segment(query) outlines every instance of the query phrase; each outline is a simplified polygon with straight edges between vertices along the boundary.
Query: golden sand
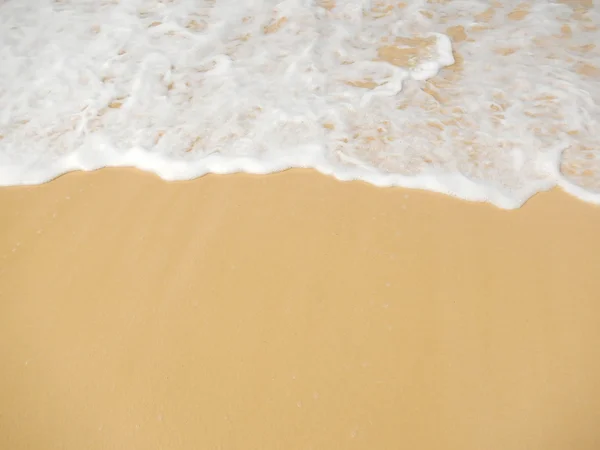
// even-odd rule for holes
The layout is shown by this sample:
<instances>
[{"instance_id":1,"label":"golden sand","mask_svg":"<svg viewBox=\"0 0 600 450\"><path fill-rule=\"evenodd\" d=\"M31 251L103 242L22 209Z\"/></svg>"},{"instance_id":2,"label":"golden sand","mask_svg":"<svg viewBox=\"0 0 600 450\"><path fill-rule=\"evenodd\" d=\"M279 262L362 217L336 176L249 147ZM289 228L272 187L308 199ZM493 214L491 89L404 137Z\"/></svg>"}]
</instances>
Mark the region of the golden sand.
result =
<instances>
[{"instance_id":1,"label":"golden sand","mask_svg":"<svg viewBox=\"0 0 600 450\"><path fill-rule=\"evenodd\" d=\"M373 187L360 182L342 183L309 171L295 170L268 176L208 176L190 182L168 183L135 170L107 169L92 173L72 173L42 186L2 188L0 197L0 449L158 449L299 449L590 450L600 448L600 275L600 210L557 191L537 195L520 210L508 211L425 192Z\"/></svg>"}]
</instances>

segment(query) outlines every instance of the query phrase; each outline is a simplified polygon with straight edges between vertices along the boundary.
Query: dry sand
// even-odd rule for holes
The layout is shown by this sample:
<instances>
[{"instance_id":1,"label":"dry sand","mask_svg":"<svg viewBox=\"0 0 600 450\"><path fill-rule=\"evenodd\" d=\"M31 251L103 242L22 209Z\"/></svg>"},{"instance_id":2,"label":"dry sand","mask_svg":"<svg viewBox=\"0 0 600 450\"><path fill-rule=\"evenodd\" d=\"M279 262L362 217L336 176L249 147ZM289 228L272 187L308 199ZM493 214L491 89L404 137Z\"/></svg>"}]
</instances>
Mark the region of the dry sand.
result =
<instances>
[{"instance_id":1,"label":"dry sand","mask_svg":"<svg viewBox=\"0 0 600 450\"><path fill-rule=\"evenodd\" d=\"M361 183L342 183L309 171L295 170L268 176L209 176L189 182L167 183L139 171L108 169L93 173L72 173L42 186L5 188L0 191L0 449L203 449L299 449L590 450L600 448L600 210L557 191L538 195L519 210L507 211L425 192L377 188Z\"/></svg>"}]
</instances>

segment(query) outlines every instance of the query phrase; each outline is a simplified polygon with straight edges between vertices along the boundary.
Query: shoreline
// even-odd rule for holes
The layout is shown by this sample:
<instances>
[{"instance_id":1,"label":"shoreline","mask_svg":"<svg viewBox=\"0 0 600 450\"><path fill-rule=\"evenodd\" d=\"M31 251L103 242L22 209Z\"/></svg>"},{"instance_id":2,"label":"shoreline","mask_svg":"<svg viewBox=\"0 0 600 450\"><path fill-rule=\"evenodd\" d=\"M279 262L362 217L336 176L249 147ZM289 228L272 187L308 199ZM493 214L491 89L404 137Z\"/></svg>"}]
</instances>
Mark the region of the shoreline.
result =
<instances>
[{"instance_id":1,"label":"shoreline","mask_svg":"<svg viewBox=\"0 0 600 450\"><path fill-rule=\"evenodd\" d=\"M131 165L111 165L88 169L75 166L51 178L35 176L33 181L15 181L22 178L21 174L11 182L0 185L0 189L19 187L32 187L44 185L71 173L90 173L106 170L121 170L142 172L168 183L192 182L207 176L266 176L294 171L313 173L330 178L343 183L359 182L379 188L415 190L444 195L463 201L478 203L487 203L504 210L519 209L538 194L555 190L560 190L579 201L596 206L600 205L600 194L589 191L570 182L565 176L559 175L559 168L554 168L556 184L549 187L539 187L539 190L521 199L509 197L496 188L478 183L459 173L449 174L424 174L416 176L374 173L370 176L360 169L346 170L343 175L328 166L317 168L284 162L266 169L260 168L260 162L254 159L240 160L238 168L222 170L225 164L218 158L214 158L212 163L203 163L204 169L192 171L197 174L191 177L182 173L178 163L174 162L165 169L164 161L157 160L148 167L142 168ZM13 170L5 169L4 178ZM228 158L222 158L224 162ZM135 159L135 154L131 157Z\"/></svg>"},{"instance_id":2,"label":"shoreline","mask_svg":"<svg viewBox=\"0 0 600 450\"><path fill-rule=\"evenodd\" d=\"M423 191L394 188L383 189L361 182L341 182L309 170L293 169L269 175L207 175L191 181L166 182L154 175L131 169L104 169L92 172L71 172L43 185L0 188L0 355L0 447L43 449L168 448L357 449L390 448L501 449L523 447L542 450L591 449L599 445L595 419L600 413L599 319L600 209L558 190L537 194L518 210L508 210Z\"/></svg>"}]
</instances>

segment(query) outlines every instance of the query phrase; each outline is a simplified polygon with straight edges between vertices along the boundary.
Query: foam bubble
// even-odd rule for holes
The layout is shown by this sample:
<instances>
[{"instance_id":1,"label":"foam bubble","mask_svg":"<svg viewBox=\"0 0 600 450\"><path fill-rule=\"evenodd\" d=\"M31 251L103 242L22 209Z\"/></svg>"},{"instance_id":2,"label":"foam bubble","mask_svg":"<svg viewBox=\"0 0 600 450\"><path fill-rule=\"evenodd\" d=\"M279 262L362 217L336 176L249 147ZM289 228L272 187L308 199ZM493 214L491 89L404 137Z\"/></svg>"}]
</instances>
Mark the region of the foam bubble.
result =
<instances>
[{"instance_id":1,"label":"foam bubble","mask_svg":"<svg viewBox=\"0 0 600 450\"><path fill-rule=\"evenodd\" d=\"M600 89L599 8L548 2L427 2L264 0L227 1L157 0L7 0L0 5L0 161L0 185L40 184L70 170L91 170L108 166L132 166L155 173L168 180L190 179L209 173L268 173L294 167L310 167L343 180L359 179L378 185L427 189L475 201L487 201L504 208L518 207L534 193L557 186L586 201L600 203L600 161L598 127Z\"/></svg>"}]
</instances>

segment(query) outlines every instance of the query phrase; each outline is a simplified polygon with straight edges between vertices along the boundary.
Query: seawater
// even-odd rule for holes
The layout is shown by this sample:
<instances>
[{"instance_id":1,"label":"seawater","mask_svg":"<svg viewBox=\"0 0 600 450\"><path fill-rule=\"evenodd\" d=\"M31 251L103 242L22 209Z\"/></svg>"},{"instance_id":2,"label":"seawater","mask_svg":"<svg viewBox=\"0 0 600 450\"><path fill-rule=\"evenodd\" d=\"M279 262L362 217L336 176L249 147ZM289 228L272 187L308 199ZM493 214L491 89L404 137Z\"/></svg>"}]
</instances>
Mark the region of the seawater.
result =
<instances>
[{"instance_id":1,"label":"seawater","mask_svg":"<svg viewBox=\"0 0 600 450\"><path fill-rule=\"evenodd\" d=\"M600 94L600 8L591 1L535 1L419 0L400 2L353 0L2 0L0 6L0 185L38 184L75 169L91 170L107 166L132 166L155 173L167 180L189 179L208 173L268 173L294 167L310 167L343 180L359 179L381 186L421 188L508 208L518 207L535 193L557 186L586 201L600 203L599 98Z\"/></svg>"}]
</instances>

